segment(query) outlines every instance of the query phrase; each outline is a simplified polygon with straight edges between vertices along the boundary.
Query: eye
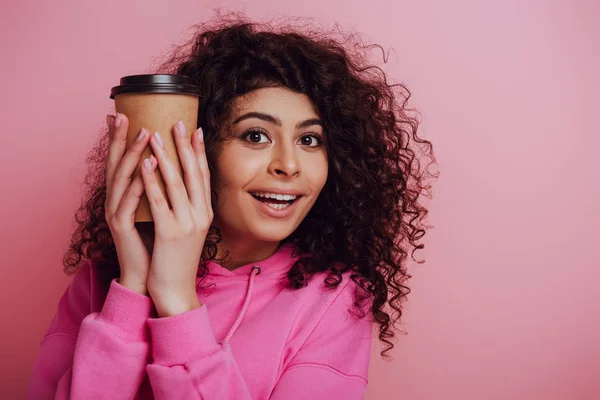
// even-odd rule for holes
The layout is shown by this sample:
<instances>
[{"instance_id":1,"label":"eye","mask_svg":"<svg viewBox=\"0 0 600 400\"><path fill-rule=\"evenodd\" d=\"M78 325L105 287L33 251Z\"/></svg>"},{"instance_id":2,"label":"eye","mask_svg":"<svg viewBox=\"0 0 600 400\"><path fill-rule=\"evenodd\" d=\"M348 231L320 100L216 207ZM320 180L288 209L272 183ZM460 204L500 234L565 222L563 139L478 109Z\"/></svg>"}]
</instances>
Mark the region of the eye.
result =
<instances>
[{"instance_id":1,"label":"eye","mask_svg":"<svg viewBox=\"0 0 600 400\"><path fill-rule=\"evenodd\" d=\"M322 144L322 139L317 135L313 134L309 134L309 135L302 136L300 139L301 144L310 147L320 147Z\"/></svg>"},{"instance_id":2,"label":"eye","mask_svg":"<svg viewBox=\"0 0 600 400\"><path fill-rule=\"evenodd\" d=\"M249 141L249 142L258 144L270 142L270 140L267 135L267 133L261 130L257 129L250 129L244 133L241 138L244 140ZM264 138L267 140L262 140L260 139Z\"/></svg>"}]
</instances>

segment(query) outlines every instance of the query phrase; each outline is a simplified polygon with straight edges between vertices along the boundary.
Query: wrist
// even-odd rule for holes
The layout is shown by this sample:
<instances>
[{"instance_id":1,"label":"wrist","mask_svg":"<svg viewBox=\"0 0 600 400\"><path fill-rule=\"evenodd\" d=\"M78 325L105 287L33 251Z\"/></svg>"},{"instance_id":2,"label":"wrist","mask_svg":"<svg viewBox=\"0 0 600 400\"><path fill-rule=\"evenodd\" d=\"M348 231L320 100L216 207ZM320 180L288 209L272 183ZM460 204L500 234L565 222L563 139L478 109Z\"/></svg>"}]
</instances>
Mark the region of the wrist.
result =
<instances>
[{"instance_id":1,"label":"wrist","mask_svg":"<svg viewBox=\"0 0 600 400\"><path fill-rule=\"evenodd\" d=\"M170 294L164 293L159 296L153 295L152 299L159 318L175 316L199 308L201 305L196 293L185 296L174 294Z\"/></svg>"},{"instance_id":2,"label":"wrist","mask_svg":"<svg viewBox=\"0 0 600 400\"><path fill-rule=\"evenodd\" d=\"M137 279L133 279L127 276L121 276L118 282L119 284L132 291L145 296L148 296L148 292L146 283L141 281Z\"/></svg>"}]
</instances>

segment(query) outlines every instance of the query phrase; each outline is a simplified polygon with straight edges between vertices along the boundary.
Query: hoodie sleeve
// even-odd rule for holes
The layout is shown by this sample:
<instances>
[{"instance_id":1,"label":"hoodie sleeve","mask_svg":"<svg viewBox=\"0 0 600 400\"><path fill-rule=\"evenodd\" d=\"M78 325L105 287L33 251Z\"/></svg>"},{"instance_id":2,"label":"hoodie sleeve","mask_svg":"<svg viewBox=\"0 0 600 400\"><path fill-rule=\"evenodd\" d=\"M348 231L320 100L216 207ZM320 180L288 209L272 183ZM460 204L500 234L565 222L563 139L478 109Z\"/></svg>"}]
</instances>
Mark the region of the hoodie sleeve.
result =
<instances>
[{"instance_id":1,"label":"hoodie sleeve","mask_svg":"<svg viewBox=\"0 0 600 400\"><path fill-rule=\"evenodd\" d=\"M144 377L149 351L145 321L150 315L152 304L150 298L136 293L118 284L116 280L112 281L104 304L100 312L90 313L93 287L91 268L89 262L84 264L59 301L57 311L48 329L41 342L41 347L30 379L27 398L32 400L53 399L129 399L135 396Z\"/></svg>"},{"instance_id":2,"label":"hoodie sleeve","mask_svg":"<svg viewBox=\"0 0 600 400\"><path fill-rule=\"evenodd\" d=\"M147 366L147 372L156 400L176 398L195 399L252 399L249 390L233 356L228 342L216 343L205 304L196 309L176 316L148 320L152 341L153 363ZM362 399L367 383L367 375L370 358L372 331L371 318L356 320L347 312L353 301L345 287L335 299L305 343L288 365L275 387L270 399L277 400Z\"/></svg>"}]
</instances>

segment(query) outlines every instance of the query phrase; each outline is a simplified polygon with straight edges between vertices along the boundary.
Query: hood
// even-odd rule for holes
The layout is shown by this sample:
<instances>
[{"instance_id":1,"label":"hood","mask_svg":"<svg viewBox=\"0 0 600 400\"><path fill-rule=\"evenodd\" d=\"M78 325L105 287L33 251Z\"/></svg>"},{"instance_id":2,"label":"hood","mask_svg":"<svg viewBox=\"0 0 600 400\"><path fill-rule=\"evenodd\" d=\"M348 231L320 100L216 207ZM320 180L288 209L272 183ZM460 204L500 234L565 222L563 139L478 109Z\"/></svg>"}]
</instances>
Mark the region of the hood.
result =
<instances>
[{"instance_id":1,"label":"hood","mask_svg":"<svg viewBox=\"0 0 600 400\"><path fill-rule=\"evenodd\" d=\"M252 296L252 292L253 284L255 279L260 279L259 275L264 276L284 276L299 256L294 253L295 246L289 243L283 245L272 255L266 259L241 266L231 271L212 261L207 261L206 266L209 271L207 277L247 277L248 282L246 288L245 300L233 325L224 339L224 342L228 342L234 334L239 326L249 306Z\"/></svg>"},{"instance_id":2,"label":"hood","mask_svg":"<svg viewBox=\"0 0 600 400\"><path fill-rule=\"evenodd\" d=\"M287 274L289 269L300 256L293 254L295 247L292 243L288 243L283 245L272 255L266 259L241 266L231 271L225 268L213 261L207 261L206 266L208 270L208 276L221 276L225 277L228 276L232 277L239 276L250 276L254 267L257 266L260 268L260 274L264 276L279 276Z\"/></svg>"}]
</instances>

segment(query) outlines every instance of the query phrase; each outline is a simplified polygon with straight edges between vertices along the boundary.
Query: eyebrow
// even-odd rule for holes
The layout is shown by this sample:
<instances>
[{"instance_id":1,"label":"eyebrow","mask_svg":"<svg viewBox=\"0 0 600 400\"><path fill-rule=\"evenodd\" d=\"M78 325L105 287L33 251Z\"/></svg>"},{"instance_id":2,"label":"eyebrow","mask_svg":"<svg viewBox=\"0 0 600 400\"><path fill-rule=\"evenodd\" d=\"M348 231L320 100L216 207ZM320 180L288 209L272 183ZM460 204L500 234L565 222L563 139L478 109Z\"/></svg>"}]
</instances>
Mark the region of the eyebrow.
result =
<instances>
[{"instance_id":1,"label":"eyebrow","mask_svg":"<svg viewBox=\"0 0 600 400\"><path fill-rule=\"evenodd\" d=\"M282 121L278 118L269 114L257 112L250 112L240 116L233 121L233 126L246 119L253 118L260 119L274 124L279 127L283 126L282 125ZM324 126L321 120L317 118L312 118L297 123L295 127L299 129L305 128L313 125L317 125Z\"/></svg>"}]
</instances>

